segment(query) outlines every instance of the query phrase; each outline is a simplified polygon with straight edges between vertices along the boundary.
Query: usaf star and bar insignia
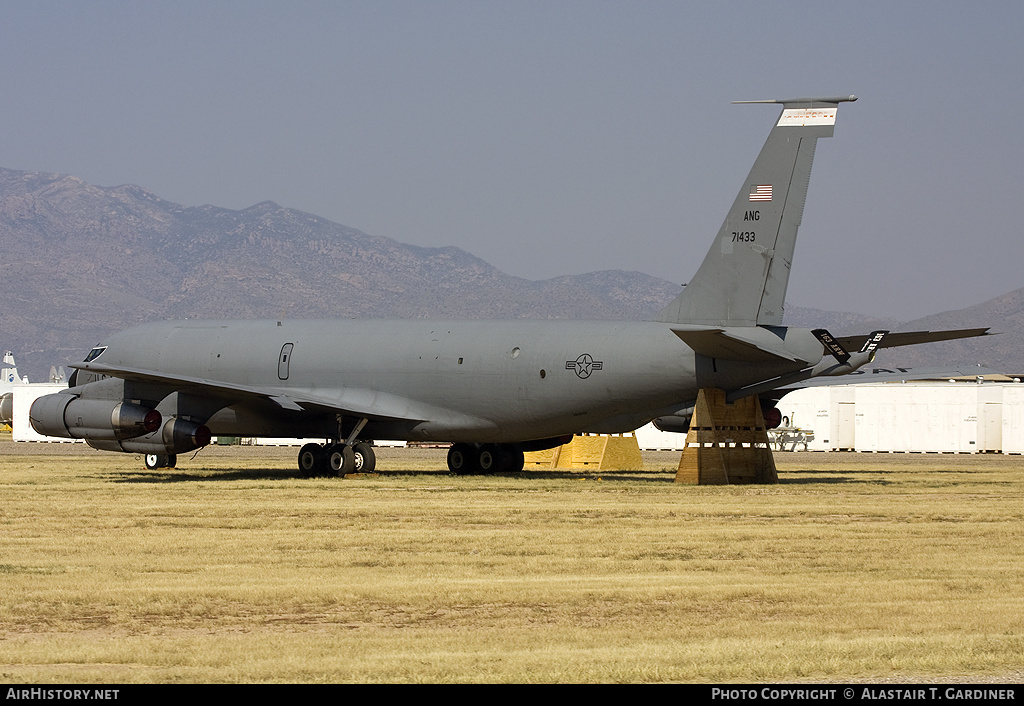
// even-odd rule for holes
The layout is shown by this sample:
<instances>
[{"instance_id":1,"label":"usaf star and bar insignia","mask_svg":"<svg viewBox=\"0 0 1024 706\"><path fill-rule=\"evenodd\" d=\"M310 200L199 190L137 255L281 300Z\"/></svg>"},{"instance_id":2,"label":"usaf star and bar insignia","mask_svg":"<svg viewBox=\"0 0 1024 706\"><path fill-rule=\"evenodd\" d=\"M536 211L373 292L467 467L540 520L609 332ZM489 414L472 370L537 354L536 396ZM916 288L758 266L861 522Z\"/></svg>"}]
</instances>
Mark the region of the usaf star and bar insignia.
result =
<instances>
[{"instance_id":1,"label":"usaf star and bar insignia","mask_svg":"<svg viewBox=\"0 0 1024 706\"><path fill-rule=\"evenodd\" d=\"M603 362L594 360L590 354L585 353L580 355L574 360L566 361L566 369L574 370L575 374L582 379L587 379L594 371L603 369Z\"/></svg>"}]
</instances>

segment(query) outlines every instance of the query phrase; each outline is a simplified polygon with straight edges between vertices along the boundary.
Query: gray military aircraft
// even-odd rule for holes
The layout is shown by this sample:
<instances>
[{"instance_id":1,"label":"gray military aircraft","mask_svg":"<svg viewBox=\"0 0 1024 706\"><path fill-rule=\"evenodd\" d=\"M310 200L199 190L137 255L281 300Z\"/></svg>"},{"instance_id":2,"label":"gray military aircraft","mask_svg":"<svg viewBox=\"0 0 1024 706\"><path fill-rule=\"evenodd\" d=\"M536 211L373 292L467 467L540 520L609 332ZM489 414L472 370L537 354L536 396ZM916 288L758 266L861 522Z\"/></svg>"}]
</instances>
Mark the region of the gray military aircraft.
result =
<instances>
[{"instance_id":1,"label":"gray military aircraft","mask_svg":"<svg viewBox=\"0 0 1024 706\"><path fill-rule=\"evenodd\" d=\"M176 455L204 447L214 435L319 437L327 443L304 445L297 460L302 475L333 475L374 468L373 439L453 442L447 458L450 469L459 473L522 470L524 451L549 449L582 432L624 432L657 418L666 427L685 430L699 388L722 387L731 400L772 390L817 376L849 374L872 359L876 348L981 335L988 329L890 334L879 332L839 340L822 331L782 326L784 300L817 139L832 136L839 103L855 100L855 96L761 101L784 107L700 268L681 294L652 321L299 320L257 321L203 320L150 323L111 336L92 350L71 377L69 389L39 398L31 407L30 423L41 434L84 439L97 449L144 454L148 468L174 466Z\"/></svg>"}]
</instances>

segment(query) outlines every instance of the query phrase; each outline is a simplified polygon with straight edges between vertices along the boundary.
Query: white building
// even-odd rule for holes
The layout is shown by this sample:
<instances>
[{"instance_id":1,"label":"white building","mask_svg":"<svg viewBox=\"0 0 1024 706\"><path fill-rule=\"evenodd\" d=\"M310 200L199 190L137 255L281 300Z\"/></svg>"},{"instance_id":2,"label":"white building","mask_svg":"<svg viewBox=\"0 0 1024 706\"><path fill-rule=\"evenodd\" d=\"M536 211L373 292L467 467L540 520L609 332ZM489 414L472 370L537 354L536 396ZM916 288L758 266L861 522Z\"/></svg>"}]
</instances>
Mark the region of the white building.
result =
<instances>
[{"instance_id":1,"label":"white building","mask_svg":"<svg viewBox=\"0 0 1024 706\"><path fill-rule=\"evenodd\" d=\"M1024 453L1024 386L1017 383L910 382L807 388L793 392L783 397L778 406L789 426L813 433L807 449L820 451L847 450L867 452L1000 453Z\"/></svg>"},{"instance_id":2,"label":"white building","mask_svg":"<svg viewBox=\"0 0 1024 706\"><path fill-rule=\"evenodd\" d=\"M786 440L784 450L834 451L952 453L989 453L1024 454L1024 384L1011 382L987 382L980 384L965 382L932 381L810 387L789 393L777 404L783 418L778 437ZM646 450L682 450L686 434L662 432L649 423L636 431L640 448Z\"/></svg>"}]
</instances>

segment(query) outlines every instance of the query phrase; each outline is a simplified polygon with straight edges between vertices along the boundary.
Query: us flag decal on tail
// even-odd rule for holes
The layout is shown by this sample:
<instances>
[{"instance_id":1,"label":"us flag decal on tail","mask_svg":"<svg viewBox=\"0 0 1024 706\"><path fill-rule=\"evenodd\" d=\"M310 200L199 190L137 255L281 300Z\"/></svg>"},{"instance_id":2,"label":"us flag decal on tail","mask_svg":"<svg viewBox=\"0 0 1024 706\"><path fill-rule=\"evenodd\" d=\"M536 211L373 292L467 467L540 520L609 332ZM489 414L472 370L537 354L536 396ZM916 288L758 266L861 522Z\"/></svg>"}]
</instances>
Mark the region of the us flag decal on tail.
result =
<instances>
[{"instance_id":1,"label":"us flag decal on tail","mask_svg":"<svg viewBox=\"0 0 1024 706\"><path fill-rule=\"evenodd\" d=\"M771 184L766 185L752 185L750 190L749 197L749 202L771 201L773 188Z\"/></svg>"}]
</instances>

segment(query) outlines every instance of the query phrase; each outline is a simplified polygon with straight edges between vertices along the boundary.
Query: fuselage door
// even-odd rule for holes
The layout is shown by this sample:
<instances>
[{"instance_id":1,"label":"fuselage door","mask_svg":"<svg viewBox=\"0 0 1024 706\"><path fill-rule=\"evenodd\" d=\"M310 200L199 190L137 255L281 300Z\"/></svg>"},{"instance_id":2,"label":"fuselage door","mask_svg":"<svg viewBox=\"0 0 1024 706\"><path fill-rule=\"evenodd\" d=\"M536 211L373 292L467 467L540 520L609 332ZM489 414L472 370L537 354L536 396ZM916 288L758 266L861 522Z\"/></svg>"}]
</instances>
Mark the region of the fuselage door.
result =
<instances>
[{"instance_id":1,"label":"fuselage door","mask_svg":"<svg viewBox=\"0 0 1024 706\"><path fill-rule=\"evenodd\" d=\"M280 380L287 380L289 376L289 368L292 351L294 346L293 343L284 343L280 352L278 366L278 376Z\"/></svg>"}]
</instances>

